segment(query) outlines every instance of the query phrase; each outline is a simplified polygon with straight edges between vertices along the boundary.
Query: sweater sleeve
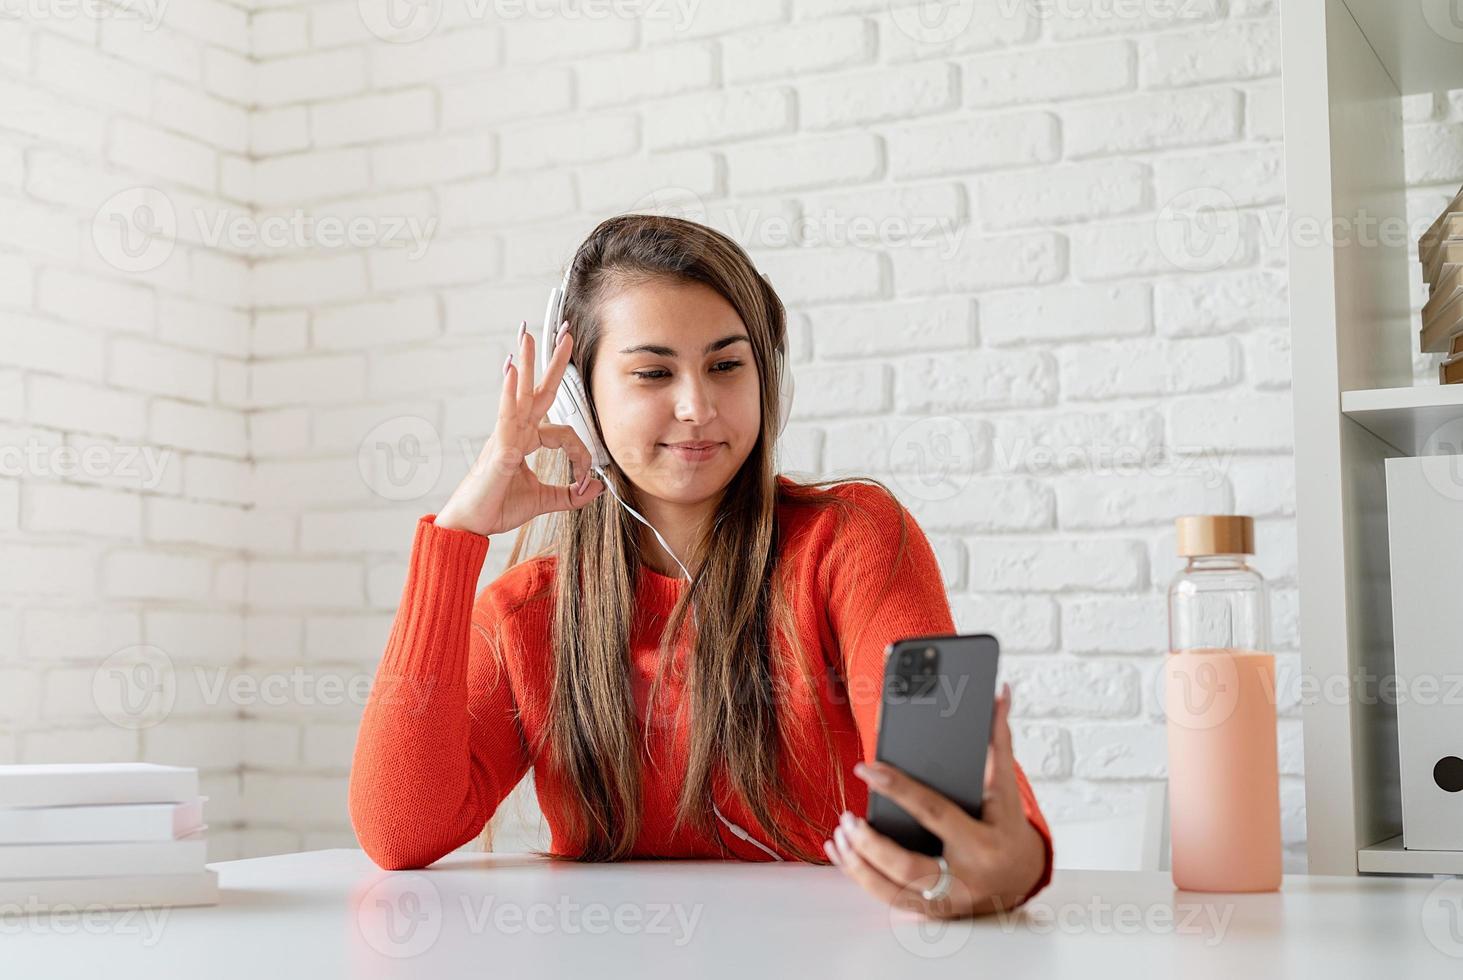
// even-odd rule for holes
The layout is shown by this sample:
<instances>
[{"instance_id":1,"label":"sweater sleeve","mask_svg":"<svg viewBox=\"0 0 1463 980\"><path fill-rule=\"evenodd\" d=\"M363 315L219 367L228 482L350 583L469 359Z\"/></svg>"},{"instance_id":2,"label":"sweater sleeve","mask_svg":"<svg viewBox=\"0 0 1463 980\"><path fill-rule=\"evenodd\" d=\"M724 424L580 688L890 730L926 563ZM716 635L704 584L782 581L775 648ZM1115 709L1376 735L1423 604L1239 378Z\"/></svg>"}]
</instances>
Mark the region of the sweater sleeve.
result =
<instances>
[{"instance_id":1,"label":"sweater sleeve","mask_svg":"<svg viewBox=\"0 0 1463 980\"><path fill-rule=\"evenodd\" d=\"M432 513L417 522L403 595L362 716L349 781L349 816L361 846L380 867L390 870L424 867L473 839L527 770L529 762L507 673L498 655L501 615L490 601L476 606L474 594L490 539L470 531L438 528Z\"/></svg>"},{"instance_id":2,"label":"sweater sleeve","mask_svg":"<svg viewBox=\"0 0 1463 980\"><path fill-rule=\"evenodd\" d=\"M881 703L886 648L893 642L912 637L957 633L941 574L932 546L914 518L900 502L882 489L866 484L849 484L854 504L868 514L851 513L831 557L828 588L830 624L841 654L848 694L867 762L876 759L878 715ZM1014 768L1024 814L1043 840L1044 868L1035 886L1021 900L1022 905L1050 883L1053 865L1052 835L1019 761ZM901 548L901 519L904 541Z\"/></svg>"}]
</instances>

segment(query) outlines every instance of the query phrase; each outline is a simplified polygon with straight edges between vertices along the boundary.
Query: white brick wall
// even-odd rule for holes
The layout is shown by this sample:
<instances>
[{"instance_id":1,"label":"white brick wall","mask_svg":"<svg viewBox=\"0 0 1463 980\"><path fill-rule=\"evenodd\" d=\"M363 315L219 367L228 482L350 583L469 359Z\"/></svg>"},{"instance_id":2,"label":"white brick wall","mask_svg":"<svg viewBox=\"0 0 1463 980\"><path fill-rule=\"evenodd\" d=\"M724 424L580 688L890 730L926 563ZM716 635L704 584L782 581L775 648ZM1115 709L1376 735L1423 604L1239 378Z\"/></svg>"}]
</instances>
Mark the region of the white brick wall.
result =
<instances>
[{"instance_id":1,"label":"white brick wall","mask_svg":"<svg viewBox=\"0 0 1463 980\"><path fill-rule=\"evenodd\" d=\"M880 0L768 0L700 3L692 20L501 16L485 24L459 1L409 44L380 41L355 0L190 0L169 5L157 29L121 17L0 21L0 445L33 446L41 459L0 478L0 759L137 758L184 761L204 768L215 858L349 843L344 791L359 703L327 693L370 677L390 626L416 516L439 508L491 427L495 401L485 393L520 318L533 319L574 244L605 214L670 198L744 241L788 301L800 386L783 462L796 473L871 473L891 483L931 534L959 628L999 633L1015 690L1020 756L1054 820L1136 806L1138 785L1163 777L1162 724L1153 702L1176 512L1233 508L1260 518L1260 566L1272 583L1282 673L1298 671L1285 248L1262 240L1260 219L1283 204L1277 9L1267 0L1187 3L1183 15L1113 16L1113 5L973 5L970 25L922 23L909 3ZM1428 218L1463 180L1463 92L1406 100L1409 210ZM179 676L178 702L164 724L135 730L108 723L88 691L105 658L140 643L166 650ZM1180 266L1153 232L1163 208L1195 187L1227 193L1246 218L1237 247L1212 271ZM178 224L170 253L137 269L92 223L105 201L135 187L154 187ZM1301 867L1305 834L1298 704L1282 704L1283 805L1290 867ZM208 695L218 678L282 685L304 679L281 704L251 694ZM491 550L483 584L501 571L507 537ZM1431 377L1437 356L1417 356L1418 378Z\"/></svg>"},{"instance_id":2,"label":"white brick wall","mask_svg":"<svg viewBox=\"0 0 1463 980\"><path fill-rule=\"evenodd\" d=\"M190 230L196 208L248 210L218 195L221 163L247 150L249 107L237 84L247 47L248 13L242 6L189 0L153 30L125 18L87 16L90 5L26 7L20 19L0 18L0 359L9 370L0 370L0 443L9 452L0 479L0 532L6 557L0 591L0 671L7 694L0 702L0 757L6 761L149 760L198 765L207 791L212 859L239 854L244 814L237 801L243 722L236 706L188 697L182 678L200 661L235 668L245 658L242 607L229 585L229 565L243 560L248 541L236 530L248 513L248 443L240 385L248 344L247 266L237 250L198 244ZM180 681L178 699L160 723L135 726L107 715L108 658L141 643L163 652ZM158 215L138 214L124 198L150 186L177 218L178 241L156 261L128 267L105 204L123 194L115 215L133 233Z\"/></svg>"}]
</instances>

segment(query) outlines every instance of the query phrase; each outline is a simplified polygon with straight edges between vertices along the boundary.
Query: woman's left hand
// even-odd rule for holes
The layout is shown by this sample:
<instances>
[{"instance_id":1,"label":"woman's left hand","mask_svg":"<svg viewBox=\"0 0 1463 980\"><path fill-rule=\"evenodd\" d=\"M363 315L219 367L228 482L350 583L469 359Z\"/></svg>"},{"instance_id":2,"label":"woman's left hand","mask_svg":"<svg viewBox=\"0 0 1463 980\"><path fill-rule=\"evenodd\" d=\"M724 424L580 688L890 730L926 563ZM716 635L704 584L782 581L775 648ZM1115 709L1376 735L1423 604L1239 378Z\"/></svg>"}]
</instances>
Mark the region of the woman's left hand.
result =
<instances>
[{"instance_id":1,"label":"woman's left hand","mask_svg":"<svg viewBox=\"0 0 1463 980\"><path fill-rule=\"evenodd\" d=\"M854 815L845 811L832 841L823 846L830 859L868 892L888 904L920 912L934 919L958 918L1014 908L1036 884L1045 868L1045 848L1040 834L1025 815L1015 774L1009 716L1011 697L1008 683L996 700L979 820L948 798L886 763L858 763L854 771L874 790L892 800L943 841L943 852L952 880L944 898L925 900L921 890L934 888L940 872L936 858L906 849Z\"/></svg>"}]
</instances>

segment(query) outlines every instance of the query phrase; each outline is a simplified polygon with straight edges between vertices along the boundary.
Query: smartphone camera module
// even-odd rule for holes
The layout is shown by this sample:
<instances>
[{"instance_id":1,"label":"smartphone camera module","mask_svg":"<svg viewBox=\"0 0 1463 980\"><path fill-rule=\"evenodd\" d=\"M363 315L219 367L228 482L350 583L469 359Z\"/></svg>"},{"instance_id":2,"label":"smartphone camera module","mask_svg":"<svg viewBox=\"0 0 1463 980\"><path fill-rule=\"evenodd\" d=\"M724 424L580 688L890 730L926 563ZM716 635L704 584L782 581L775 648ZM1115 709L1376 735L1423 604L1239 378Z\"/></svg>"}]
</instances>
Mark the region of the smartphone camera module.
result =
<instances>
[{"instance_id":1,"label":"smartphone camera module","mask_svg":"<svg viewBox=\"0 0 1463 980\"><path fill-rule=\"evenodd\" d=\"M939 671L939 650L933 646L919 649L902 649L899 654L893 679L893 694L912 699L927 697L936 689Z\"/></svg>"}]
</instances>

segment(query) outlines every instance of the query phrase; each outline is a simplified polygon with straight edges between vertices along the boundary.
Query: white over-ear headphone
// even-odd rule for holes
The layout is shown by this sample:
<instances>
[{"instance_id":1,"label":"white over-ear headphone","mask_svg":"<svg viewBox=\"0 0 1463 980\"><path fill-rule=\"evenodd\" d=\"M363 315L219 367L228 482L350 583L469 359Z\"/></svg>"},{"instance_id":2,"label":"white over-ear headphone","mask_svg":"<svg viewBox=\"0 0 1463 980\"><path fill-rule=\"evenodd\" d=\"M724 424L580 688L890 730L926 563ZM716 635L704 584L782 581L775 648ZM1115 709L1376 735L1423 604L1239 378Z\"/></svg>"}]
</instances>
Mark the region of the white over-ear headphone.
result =
<instances>
[{"instance_id":1,"label":"white over-ear headphone","mask_svg":"<svg viewBox=\"0 0 1463 980\"><path fill-rule=\"evenodd\" d=\"M628 512L650 529L665 550L679 565L689 582L691 574L653 525L621 498L603 470L611 460L593 424L587 387L575 366L571 362L565 369L548 416L550 423L571 426L591 452L591 472L596 472L607 488ZM559 325L563 322L563 307L573 264L572 259L561 284L551 290L537 353L539 377L546 377ZM782 433L789 417L795 389L791 368L784 349L776 351L778 373L780 377L778 435ZM752 844L778 861L783 860L774 850L754 838L743 828L726 818L713 802L714 814L735 836ZM694 601L691 606L693 623L696 619ZM762 275L770 284L770 277Z\"/></svg>"}]
</instances>

